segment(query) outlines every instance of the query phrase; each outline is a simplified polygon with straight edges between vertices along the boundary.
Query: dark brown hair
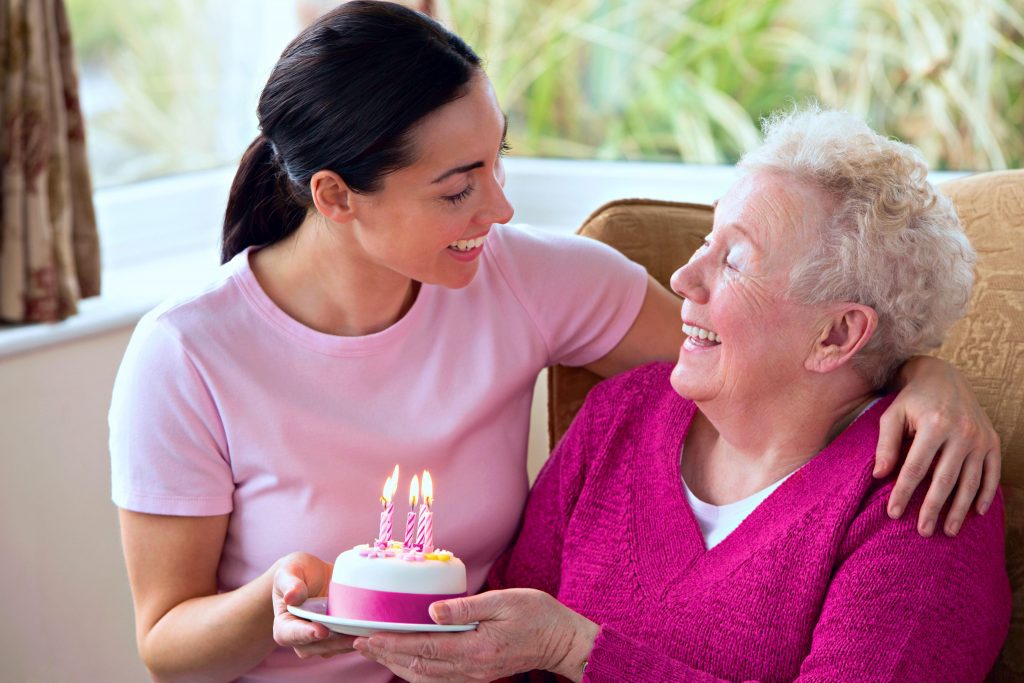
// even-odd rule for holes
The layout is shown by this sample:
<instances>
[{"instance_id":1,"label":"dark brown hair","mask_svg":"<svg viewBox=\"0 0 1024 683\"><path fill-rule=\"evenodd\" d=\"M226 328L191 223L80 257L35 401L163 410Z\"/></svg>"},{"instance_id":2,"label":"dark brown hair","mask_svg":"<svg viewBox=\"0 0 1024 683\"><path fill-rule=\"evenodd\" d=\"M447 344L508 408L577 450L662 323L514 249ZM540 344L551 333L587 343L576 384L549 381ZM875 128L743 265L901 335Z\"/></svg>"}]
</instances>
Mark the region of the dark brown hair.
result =
<instances>
[{"instance_id":1,"label":"dark brown hair","mask_svg":"<svg viewBox=\"0 0 1024 683\"><path fill-rule=\"evenodd\" d=\"M337 173L354 192L369 193L378 189L384 176L414 162L411 129L421 118L465 94L467 85L480 65L480 58L459 37L425 15L391 2L353 0L324 15L292 41L277 62L256 107L261 134L248 146L232 184L224 220L221 256L224 263L249 246L275 243L297 230L312 202L308 183L315 172L326 169Z\"/></svg>"}]
</instances>

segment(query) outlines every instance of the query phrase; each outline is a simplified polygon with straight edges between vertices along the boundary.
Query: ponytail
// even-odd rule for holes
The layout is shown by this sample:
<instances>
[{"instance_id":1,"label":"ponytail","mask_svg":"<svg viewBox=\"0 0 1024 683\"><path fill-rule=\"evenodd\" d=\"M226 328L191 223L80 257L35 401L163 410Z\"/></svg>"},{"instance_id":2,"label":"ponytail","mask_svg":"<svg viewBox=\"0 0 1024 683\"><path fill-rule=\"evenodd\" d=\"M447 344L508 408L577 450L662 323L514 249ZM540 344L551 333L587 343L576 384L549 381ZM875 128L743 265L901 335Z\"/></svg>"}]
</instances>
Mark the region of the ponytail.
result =
<instances>
[{"instance_id":1,"label":"ponytail","mask_svg":"<svg viewBox=\"0 0 1024 683\"><path fill-rule=\"evenodd\" d=\"M290 180L275 158L274 149L269 139L261 134L250 145L243 156L231 187L224 219L221 248L221 262L226 263L247 247L273 243L284 238L296 230L305 218L307 210L290 186Z\"/></svg>"}]
</instances>

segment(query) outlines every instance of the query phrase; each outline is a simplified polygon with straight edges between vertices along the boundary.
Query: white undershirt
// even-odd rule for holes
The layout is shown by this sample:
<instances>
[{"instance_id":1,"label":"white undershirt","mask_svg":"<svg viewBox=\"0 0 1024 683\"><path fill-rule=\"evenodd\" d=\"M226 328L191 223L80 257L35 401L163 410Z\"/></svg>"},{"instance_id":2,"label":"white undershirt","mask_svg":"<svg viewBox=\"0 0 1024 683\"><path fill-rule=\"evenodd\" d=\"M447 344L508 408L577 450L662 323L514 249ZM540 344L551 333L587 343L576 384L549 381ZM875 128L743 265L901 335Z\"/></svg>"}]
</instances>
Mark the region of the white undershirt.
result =
<instances>
[{"instance_id":1,"label":"white undershirt","mask_svg":"<svg viewBox=\"0 0 1024 683\"><path fill-rule=\"evenodd\" d=\"M793 474L791 473L767 487L741 500L723 505L713 505L700 500L689 488L683 480L687 500L698 522L708 551L722 541L740 525L746 517L786 480Z\"/></svg>"},{"instance_id":2,"label":"white undershirt","mask_svg":"<svg viewBox=\"0 0 1024 683\"><path fill-rule=\"evenodd\" d=\"M723 505L713 505L699 499L689 488L682 478L687 500L698 522L708 550L720 543L730 534L770 495L794 473L792 472L761 490L741 500ZM877 398L863 407L854 419L858 418L879 400Z\"/></svg>"}]
</instances>

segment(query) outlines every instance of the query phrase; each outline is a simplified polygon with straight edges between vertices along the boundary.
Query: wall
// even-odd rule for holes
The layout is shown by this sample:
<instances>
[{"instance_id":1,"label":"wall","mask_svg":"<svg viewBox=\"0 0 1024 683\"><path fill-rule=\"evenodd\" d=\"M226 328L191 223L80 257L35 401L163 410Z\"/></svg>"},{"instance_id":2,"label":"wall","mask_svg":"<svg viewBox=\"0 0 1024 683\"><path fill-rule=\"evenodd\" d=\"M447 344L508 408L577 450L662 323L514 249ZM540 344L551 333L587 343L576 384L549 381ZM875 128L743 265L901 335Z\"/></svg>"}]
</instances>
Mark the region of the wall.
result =
<instances>
[{"instance_id":1,"label":"wall","mask_svg":"<svg viewBox=\"0 0 1024 683\"><path fill-rule=\"evenodd\" d=\"M136 656L130 595L120 550L116 509L110 501L106 416L115 371L128 340L129 330L123 329L0 359L0 558L0 586L4 587L6 618L0 621L0 679L14 681L141 681L149 679Z\"/></svg>"},{"instance_id":2,"label":"wall","mask_svg":"<svg viewBox=\"0 0 1024 683\"><path fill-rule=\"evenodd\" d=\"M131 332L128 327L35 351L0 357L0 585L5 593L5 618L0 620L0 680L25 682L100 681L113 683L150 680L136 653L130 593L121 553L116 510L110 499L106 414L115 373ZM542 374L535 397L530 460L531 478L547 455L546 384Z\"/></svg>"}]
</instances>

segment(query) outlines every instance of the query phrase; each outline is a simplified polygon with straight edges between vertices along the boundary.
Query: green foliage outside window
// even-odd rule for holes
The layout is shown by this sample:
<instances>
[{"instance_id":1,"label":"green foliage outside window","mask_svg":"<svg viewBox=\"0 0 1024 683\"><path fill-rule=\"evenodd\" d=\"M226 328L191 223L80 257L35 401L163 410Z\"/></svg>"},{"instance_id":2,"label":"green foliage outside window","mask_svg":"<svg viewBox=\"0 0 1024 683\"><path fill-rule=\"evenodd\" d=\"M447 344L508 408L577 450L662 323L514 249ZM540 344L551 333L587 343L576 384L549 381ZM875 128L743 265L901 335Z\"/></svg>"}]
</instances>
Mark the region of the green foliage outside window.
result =
<instances>
[{"instance_id":1,"label":"green foliage outside window","mask_svg":"<svg viewBox=\"0 0 1024 683\"><path fill-rule=\"evenodd\" d=\"M878 130L921 147L933 168L975 170L1024 166L1024 0L575 0L434 0L435 14L467 39L486 60L488 72L509 115L513 155L730 164L757 141L760 116L808 99L863 115ZM232 26L210 20L239 10L207 0L67 0L80 67L89 82L106 84L107 103L88 118L90 151L98 184L105 185L164 174L235 163L252 134L225 136L224 125L252 126L238 111L254 110L257 93L225 92L222 63ZM284 45L262 45L244 35L243 58L262 50L277 54ZM300 16L308 0L282 0ZM267 74L254 73L253 91ZM254 65L231 65L236 75ZM258 12L256 2L241 9Z\"/></svg>"},{"instance_id":2,"label":"green foliage outside window","mask_svg":"<svg viewBox=\"0 0 1024 683\"><path fill-rule=\"evenodd\" d=\"M862 115L877 129L921 147L933 168L982 169L1024 166L1024 0L860 0L852 3L811 0L441 0L438 12L488 60L488 71L511 118L510 138L517 154L610 159L650 159L699 163L732 162L756 141L760 116L809 98Z\"/></svg>"}]
</instances>

